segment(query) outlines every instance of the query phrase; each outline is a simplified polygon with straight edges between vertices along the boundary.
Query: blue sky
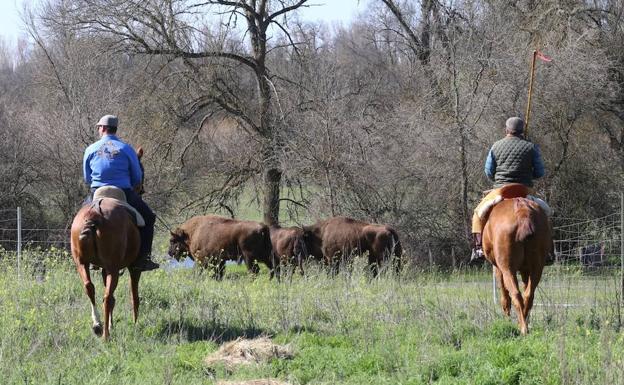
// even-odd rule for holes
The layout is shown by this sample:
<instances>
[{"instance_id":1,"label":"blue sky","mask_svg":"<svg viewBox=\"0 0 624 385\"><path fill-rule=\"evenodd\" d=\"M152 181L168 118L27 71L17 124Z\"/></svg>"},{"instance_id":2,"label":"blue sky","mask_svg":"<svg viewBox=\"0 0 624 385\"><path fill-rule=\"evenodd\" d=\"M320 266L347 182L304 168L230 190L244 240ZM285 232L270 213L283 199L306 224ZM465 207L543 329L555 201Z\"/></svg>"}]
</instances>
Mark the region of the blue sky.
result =
<instances>
[{"instance_id":1,"label":"blue sky","mask_svg":"<svg viewBox=\"0 0 624 385\"><path fill-rule=\"evenodd\" d=\"M360 12L365 8L366 0L309 0L310 7L306 8L301 11L301 15L305 18L313 21L322 20L329 23L340 22L349 22L357 12ZM17 37L25 32L20 32L21 21L18 12L21 10L24 3L31 3L35 0L0 0L0 35L4 40L10 44L15 44Z\"/></svg>"}]
</instances>

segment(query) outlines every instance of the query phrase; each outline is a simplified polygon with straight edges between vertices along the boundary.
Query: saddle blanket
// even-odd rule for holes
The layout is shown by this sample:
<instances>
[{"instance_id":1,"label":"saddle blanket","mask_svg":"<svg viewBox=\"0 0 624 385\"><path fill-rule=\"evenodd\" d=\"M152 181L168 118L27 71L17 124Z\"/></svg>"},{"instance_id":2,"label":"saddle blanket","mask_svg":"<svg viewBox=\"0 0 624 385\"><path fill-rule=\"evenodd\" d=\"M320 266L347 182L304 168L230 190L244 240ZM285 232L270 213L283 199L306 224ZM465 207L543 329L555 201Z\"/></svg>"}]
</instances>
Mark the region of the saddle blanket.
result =
<instances>
[{"instance_id":1,"label":"saddle blanket","mask_svg":"<svg viewBox=\"0 0 624 385\"><path fill-rule=\"evenodd\" d=\"M110 186L104 186L99 188L94 192L93 199L92 207L98 207L103 199L111 199L117 204L126 208L135 221L136 225L139 227L145 227L145 221L141 214L133 207L127 203L124 192L120 189L116 187Z\"/></svg>"},{"instance_id":2,"label":"saddle blanket","mask_svg":"<svg viewBox=\"0 0 624 385\"><path fill-rule=\"evenodd\" d=\"M496 204L500 203L504 199L500 194L493 199L483 204L483 205L480 209L477 214L481 220L485 220L487 217L490 211ZM546 214L549 218L553 216L553 211L551 207L543 200L535 196L531 195L527 195L526 198L538 204Z\"/></svg>"}]
</instances>

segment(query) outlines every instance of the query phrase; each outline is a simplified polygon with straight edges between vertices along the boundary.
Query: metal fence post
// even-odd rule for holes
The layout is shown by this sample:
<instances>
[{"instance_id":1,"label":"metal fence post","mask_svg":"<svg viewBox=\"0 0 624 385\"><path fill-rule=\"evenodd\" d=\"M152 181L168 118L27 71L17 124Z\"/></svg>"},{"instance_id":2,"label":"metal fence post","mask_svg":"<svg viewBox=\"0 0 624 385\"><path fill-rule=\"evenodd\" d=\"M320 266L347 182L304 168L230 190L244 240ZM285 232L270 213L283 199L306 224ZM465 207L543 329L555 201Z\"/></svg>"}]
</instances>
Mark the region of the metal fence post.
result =
<instances>
[{"instance_id":1,"label":"metal fence post","mask_svg":"<svg viewBox=\"0 0 624 385\"><path fill-rule=\"evenodd\" d=\"M21 258L22 240L21 217L21 207L17 207L17 268L18 280L20 279L21 275Z\"/></svg>"}]
</instances>

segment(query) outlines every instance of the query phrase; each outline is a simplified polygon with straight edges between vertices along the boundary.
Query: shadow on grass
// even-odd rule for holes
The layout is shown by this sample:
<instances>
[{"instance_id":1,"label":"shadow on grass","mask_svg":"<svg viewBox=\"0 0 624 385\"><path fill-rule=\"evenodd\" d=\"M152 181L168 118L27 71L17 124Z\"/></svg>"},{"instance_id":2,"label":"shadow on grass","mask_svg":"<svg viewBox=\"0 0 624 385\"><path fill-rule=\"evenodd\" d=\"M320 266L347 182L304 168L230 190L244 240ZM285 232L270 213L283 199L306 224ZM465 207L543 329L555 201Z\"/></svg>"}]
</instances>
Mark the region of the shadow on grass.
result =
<instances>
[{"instance_id":1,"label":"shadow on grass","mask_svg":"<svg viewBox=\"0 0 624 385\"><path fill-rule=\"evenodd\" d=\"M316 328L300 325L296 325L291 327L288 331L288 332L293 334L308 333L317 333L317 332Z\"/></svg>"},{"instance_id":2,"label":"shadow on grass","mask_svg":"<svg viewBox=\"0 0 624 385\"><path fill-rule=\"evenodd\" d=\"M157 330L155 335L164 339L168 339L176 336L189 342L204 341L208 340L220 344L225 342L232 341L240 337L245 338L254 338L263 335L270 335L270 331L258 328L252 326L246 327L229 326L211 322L203 324L188 320L180 321L166 321L159 323Z\"/></svg>"}]
</instances>

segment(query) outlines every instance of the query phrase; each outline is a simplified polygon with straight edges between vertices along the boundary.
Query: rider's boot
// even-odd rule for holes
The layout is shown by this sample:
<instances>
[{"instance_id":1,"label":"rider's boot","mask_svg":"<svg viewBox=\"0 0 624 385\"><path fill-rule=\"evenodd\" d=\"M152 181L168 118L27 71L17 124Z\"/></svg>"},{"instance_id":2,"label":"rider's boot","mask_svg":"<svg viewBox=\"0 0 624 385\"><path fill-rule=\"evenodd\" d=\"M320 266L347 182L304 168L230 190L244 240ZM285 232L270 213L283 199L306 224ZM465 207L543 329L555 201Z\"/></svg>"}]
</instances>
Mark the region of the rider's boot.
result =
<instances>
[{"instance_id":1,"label":"rider's boot","mask_svg":"<svg viewBox=\"0 0 624 385\"><path fill-rule=\"evenodd\" d=\"M137 259L130 267L131 269L141 271L148 271L160 268L159 267L159 264L152 261L149 253L141 253Z\"/></svg>"},{"instance_id":2,"label":"rider's boot","mask_svg":"<svg viewBox=\"0 0 624 385\"><path fill-rule=\"evenodd\" d=\"M140 234L141 238L141 242L139 256L137 259L129 268L140 271L148 271L153 270L159 268L159 264L156 263L151 260L151 248L153 237L153 228L146 226L139 229Z\"/></svg>"},{"instance_id":3,"label":"rider's boot","mask_svg":"<svg viewBox=\"0 0 624 385\"><path fill-rule=\"evenodd\" d=\"M470 262L480 260L484 258L484 254L482 248L482 234L480 233L474 233L472 234L473 238L473 245L471 257Z\"/></svg>"}]
</instances>

